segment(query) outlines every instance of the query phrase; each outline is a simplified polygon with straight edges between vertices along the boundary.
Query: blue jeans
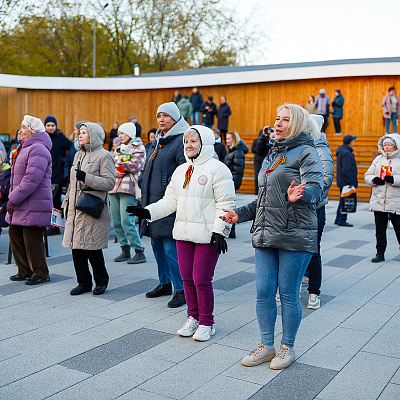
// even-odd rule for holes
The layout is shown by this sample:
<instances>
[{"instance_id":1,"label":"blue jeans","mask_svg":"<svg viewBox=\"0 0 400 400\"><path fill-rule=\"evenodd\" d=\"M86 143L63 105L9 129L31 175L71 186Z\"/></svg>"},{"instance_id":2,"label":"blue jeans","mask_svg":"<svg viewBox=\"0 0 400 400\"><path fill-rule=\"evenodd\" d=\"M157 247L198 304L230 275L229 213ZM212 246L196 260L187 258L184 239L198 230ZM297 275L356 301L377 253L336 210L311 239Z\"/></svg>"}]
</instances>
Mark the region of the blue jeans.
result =
<instances>
[{"instance_id":1,"label":"blue jeans","mask_svg":"<svg viewBox=\"0 0 400 400\"><path fill-rule=\"evenodd\" d=\"M174 239L166 238L151 238L151 243L158 268L159 281L161 285L166 285L172 281L174 287L174 291L177 292L183 291L183 284L179 269L177 251L176 247L176 243Z\"/></svg>"},{"instance_id":2,"label":"blue jeans","mask_svg":"<svg viewBox=\"0 0 400 400\"><path fill-rule=\"evenodd\" d=\"M194 125L200 125L200 111L195 111L193 112L192 113L191 120L191 124Z\"/></svg>"},{"instance_id":3,"label":"blue jeans","mask_svg":"<svg viewBox=\"0 0 400 400\"><path fill-rule=\"evenodd\" d=\"M212 124L208 124L202 123L202 126L205 126L211 129L212 129L213 125Z\"/></svg>"},{"instance_id":4,"label":"blue jeans","mask_svg":"<svg viewBox=\"0 0 400 400\"><path fill-rule=\"evenodd\" d=\"M297 332L301 321L302 313L302 308L300 298L300 287L302 278L311 258L312 253L306 252L290 251L265 247L267 248L255 248L255 274L257 295L256 310L261 336L261 343L271 349L274 345L274 331L277 314L277 307L275 297L278 286L281 301L282 313L282 323L283 333L281 343L293 349Z\"/></svg>"},{"instance_id":5,"label":"blue jeans","mask_svg":"<svg viewBox=\"0 0 400 400\"><path fill-rule=\"evenodd\" d=\"M308 275L309 279L308 290L310 294L320 295L320 290L322 278L322 264L320 250L320 244L323 231L326 221L326 217L325 206L318 209L317 208L318 231L317 242L318 248L318 252L313 254L311 259L308 265Z\"/></svg>"},{"instance_id":6,"label":"blue jeans","mask_svg":"<svg viewBox=\"0 0 400 400\"><path fill-rule=\"evenodd\" d=\"M121 246L130 246L134 249L140 250L144 250L138 231L135 225L135 217L129 215L126 211L127 206L137 206L137 201L133 195L126 193L109 193L111 208L111 215L114 228L118 241Z\"/></svg>"},{"instance_id":7,"label":"blue jeans","mask_svg":"<svg viewBox=\"0 0 400 400\"><path fill-rule=\"evenodd\" d=\"M392 133L396 133L397 131L397 113L392 113L391 115L391 119L387 118L385 118L385 133L389 133L390 123L391 120L392 122Z\"/></svg>"}]
</instances>

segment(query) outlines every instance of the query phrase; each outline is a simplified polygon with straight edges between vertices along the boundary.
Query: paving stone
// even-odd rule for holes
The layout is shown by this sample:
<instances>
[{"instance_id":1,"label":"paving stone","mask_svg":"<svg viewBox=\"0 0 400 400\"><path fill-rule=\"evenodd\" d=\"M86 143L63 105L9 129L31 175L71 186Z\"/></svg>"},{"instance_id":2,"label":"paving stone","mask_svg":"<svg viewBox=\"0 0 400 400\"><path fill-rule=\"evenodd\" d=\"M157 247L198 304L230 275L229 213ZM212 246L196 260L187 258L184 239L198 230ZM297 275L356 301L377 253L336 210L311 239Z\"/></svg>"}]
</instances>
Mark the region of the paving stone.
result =
<instances>
[{"instance_id":1,"label":"paving stone","mask_svg":"<svg viewBox=\"0 0 400 400\"><path fill-rule=\"evenodd\" d=\"M368 353L361 351L354 357L318 395L318 399L325 400L374 400L378 398L390 379L398 368L400 364L400 359L382 356L382 355Z\"/></svg>"},{"instance_id":2,"label":"paving stone","mask_svg":"<svg viewBox=\"0 0 400 400\"><path fill-rule=\"evenodd\" d=\"M46 260L48 267L49 267L61 264L63 263L72 262L72 254L68 254L60 256L53 257L55 256L47 258Z\"/></svg>"},{"instance_id":3,"label":"paving stone","mask_svg":"<svg viewBox=\"0 0 400 400\"><path fill-rule=\"evenodd\" d=\"M352 329L336 328L298 359L297 361L301 363L332 370L340 371L371 338L373 333L362 331L357 331Z\"/></svg>"},{"instance_id":4,"label":"paving stone","mask_svg":"<svg viewBox=\"0 0 400 400\"><path fill-rule=\"evenodd\" d=\"M138 389L134 389L117 398L117 400L171 400L171 397L167 397L150 392L144 390Z\"/></svg>"},{"instance_id":5,"label":"paving stone","mask_svg":"<svg viewBox=\"0 0 400 400\"><path fill-rule=\"evenodd\" d=\"M255 264L255 256L250 256L252 257L248 257L241 260L239 260L239 262L253 264Z\"/></svg>"},{"instance_id":6,"label":"paving stone","mask_svg":"<svg viewBox=\"0 0 400 400\"><path fill-rule=\"evenodd\" d=\"M169 334L159 332L143 328L121 337L96 348L60 363L63 366L91 374L97 374L134 356L170 338Z\"/></svg>"},{"instance_id":7,"label":"paving stone","mask_svg":"<svg viewBox=\"0 0 400 400\"><path fill-rule=\"evenodd\" d=\"M0 399L15 400L19 400L22 398L33 400L43 399L55 393L90 377L90 375L85 373L76 371L56 365L33 374L23 379L0 388Z\"/></svg>"},{"instance_id":8,"label":"paving stone","mask_svg":"<svg viewBox=\"0 0 400 400\"><path fill-rule=\"evenodd\" d=\"M353 249L357 249L361 247L370 243L369 241L355 240L349 240L345 242L344 242L339 245L335 246L338 248Z\"/></svg>"},{"instance_id":9,"label":"paving stone","mask_svg":"<svg viewBox=\"0 0 400 400\"><path fill-rule=\"evenodd\" d=\"M336 225L325 225L323 233L327 233L334 230L338 228Z\"/></svg>"},{"instance_id":10,"label":"paving stone","mask_svg":"<svg viewBox=\"0 0 400 400\"><path fill-rule=\"evenodd\" d=\"M0 286L0 294L6 296L4 295L8 295L21 292L26 290L38 288L38 286L32 285L26 285L24 280L20 282L14 282L3 285ZM50 275L50 279L51 279L49 283L45 283L44 285L48 285L52 283L61 282L61 281L71 279L71 277L51 273Z\"/></svg>"},{"instance_id":11,"label":"paving stone","mask_svg":"<svg viewBox=\"0 0 400 400\"><path fill-rule=\"evenodd\" d=\"M229 347L213 344L200 351L173 367L142 384L139 388L169 397L179 399L183 398L206 383L241 359L243 354L241 350L235 349ZM179 385L176 384L178 379Z\"/></svg>"},{"instance_id":12,"label":"paving stone","mask_svg":"<svg viewBox=\"0 0 400 400\"><path fill-rule=\"evenodd\" d=\"M249 399L256 400L274 399L285 400L291 400L300 398L303 400L314 399L319 392L333 379L337 372L302 364L295 362L288 368L284 370Z\"/></svg>"},{"instance_id":13,"label":"paving stone","mask_svg":"<svg viewBox=\"0 0 400 400\"><path fill-rule=\"evenodd\" d=\"M375 333L381 329L383 325L387 323L400 308L397 306L385 305L374 303L374 299L373 299L353 314L345 321L341 325L341 327Z\"/></svg>"},{"instance_id":14,"label":"paving stone","mask_svg":"<svg viewBox=\"0 0 400 400\"><path fill-rule=\"evenodd\" d=\"M246 284L255 280L255 274L246 272L239 272L226 277L213 282L213 288L220 290L230 291Z\"/></svg>"},{"instance_id":15,"label":"paving stone","mask_svg":"<svg viewBox=\"0 0 400 400\"><path fill-rule=\"evenodd\" d=\"M123 395L130 391L138 385L155 376L174 365L173 363L168 362L148 357L142 355L138 355L108 369L50 397L53 400L70 400L83 399L88 400L113 399Z\"/></svg>"},{"instance_id":16,"label":"paving stone","mask_svg":"<svg viewBox=\"0 0 400 400\"><path fill-rule=\"evenodd\" d=\"M239 400L246 399L259 390L263 386L225 376L219 375L196 390L184 398L186 400L197 400L203 397L204 393L213 394L210 396L214 400Z\"/></svg>"},{"instance_id":17,"label":"paving stone","mask_svg":"<svg viewBox=\"0 0 400 400\"><path fill-rule=\"evenodd\" d=\"M392 378L390 382L393 383L400 385L400 369L398 369L398 370Z\"/></svg>"},{"instance_id":18,"label":"paving stone","mask_svg":"<svg viewBox=\"0 0 400 400\"><path fill-rule=\"evenodd\" d=\"M331 266L343 268L348 268L364 259L364 257L346 254L332 260L324 264Z\"/></svg>"},{"instance_id":19,"label":"paving stone","mask_svg":"<svg viewBox=\"0 0 400 400\"><path fill-rule=\"evenodd\" d=\"M387 386L379 397L378 400L396 400L400 399L400 385L390 384L387 385Z\"/></svg>"},{"instance_id":20,"label":"paving stone","mask_svg":"<svg viewBox=\"0 0 400 400\"><path fill-rule=\"evenodd\" d=\"M368 224L366 225L360 226L359 229L363 229L376 231L375 230L375 224Z\"/></svg>"},{"instance_id":21,"label":"paving stone","mask_svg":"<svg viewBox=\"0 0 400 400\"><path fill-rule=\"evenodd\" d=\"M147 279L136 282L122 286L106 291L101 297L104 299L116 301L120 301L136 295L145 293L153 288L158 285L159 281L154 279Z\"/></svg>"},{"instance_id":22,"label":"paving stone","mask_svg":"<svg viewBox=\"0 0 400 400\"><path fill-rule=\"evenodd\" d=\"M382 328L366 345L363 349L365 351L390 357L397 357L400 362L400 341L398 340L399 336L400 328L400 311L398 311Z\"/></svg>"},{"instance_id":23,"label":"paving stone","mask_svg":"<svg viewBox=\"0 0 400 400\"><path fill-rule=\"evenodd\" d=\"M396 306L400 305L400 277L393 282L391 283L385 288L374 298L374 302L382 304L384 304Z\"/></svg>"}]
</instances>

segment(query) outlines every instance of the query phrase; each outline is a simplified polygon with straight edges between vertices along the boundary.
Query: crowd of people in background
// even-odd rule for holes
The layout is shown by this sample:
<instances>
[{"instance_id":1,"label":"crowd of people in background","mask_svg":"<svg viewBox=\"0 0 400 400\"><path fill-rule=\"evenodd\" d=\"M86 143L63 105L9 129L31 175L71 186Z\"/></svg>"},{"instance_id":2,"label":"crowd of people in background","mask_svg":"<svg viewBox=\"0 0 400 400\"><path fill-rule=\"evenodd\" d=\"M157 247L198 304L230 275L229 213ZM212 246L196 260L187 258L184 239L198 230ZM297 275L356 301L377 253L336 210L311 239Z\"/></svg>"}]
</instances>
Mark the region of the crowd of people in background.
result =
<instances>
[{"instance_id":1,"label":"crowd of people in background","mask_svg":"<svg viewBox=\"0 0 400 400\"><path fill-rule=\"evenodd\" d=\"M141 236L149 236L157 267L159 284L145 295L149 298L172 296L166 305L171 308L187 306L187 321L176 333L181 336L205 341L215 334L214 303L212 281L218 258L227 251L227 239L236 237L235 224L252 220L252 243L255 248L257 311L261 344L241 361L244 366L254 366L268 361L272 369L285 369L295 360L294 343L301 320L300 285L306 281L309 293L307 308L319 309L322 276L321 241L326 220L325 209L334 174L333 159L325 133L332 115L336 135L342 135L340 122L343 117L344 98L340 89L335 89L333 102L323 88L316 97L311 95L306 105L284 104L278 108L274 127L264 126L253 143L256 201L235 210L235 193L242 185L248 147L237 131L228 129L232 112L225 96L221 96L218 107L211 95L205 100L196 86L190 97L175 90L172 101L160 104L155 114L154 125L142 141L139 121L134 115L124 123L114 122L107 138L101 123L77 121L68 139L59 128L57 118L49 115L43 120L26 114L9 157L0 147L0 227L9 227L9 239L18 270L9 279L35 285L51 281L47 265L43 237L62 233L59 226L51 224L53 207L61 211L65 219L62 245L71 250L78 285L69 292L74 296L93 291L93 295L102 295L107 289L109 278L102 250L108 246L111 221L121 252L113 261L139 264L147 262ZM365 183L372 185L371 208L375 216L377 253L372 262L383 261L386 248L386 228L390 219L400 244L399 193L398 170L400 137L396 132L400 103L393 86L382 103L386 134L378 142L379 153L365 175ZM357 187L357 167L353 150L356 136L346 134L336 152L336 179L340 192ZM275 352L274 341L277 300L281 302L283 333L279 352ZM340 198L335 223L339 226L350 227ZM393 133L388 134L391 120Z\"/></svg>"}]
</instances>

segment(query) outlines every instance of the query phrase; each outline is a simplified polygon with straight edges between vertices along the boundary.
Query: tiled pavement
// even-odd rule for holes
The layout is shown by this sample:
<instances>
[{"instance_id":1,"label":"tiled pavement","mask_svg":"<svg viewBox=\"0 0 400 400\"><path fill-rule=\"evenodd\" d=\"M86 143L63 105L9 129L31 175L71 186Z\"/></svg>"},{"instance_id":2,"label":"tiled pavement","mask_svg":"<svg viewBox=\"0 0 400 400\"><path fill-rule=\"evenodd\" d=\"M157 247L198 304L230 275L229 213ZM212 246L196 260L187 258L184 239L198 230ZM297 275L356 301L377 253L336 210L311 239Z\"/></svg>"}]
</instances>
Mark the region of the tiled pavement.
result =
<instances>
[{"instance_id":1,"label":"tiled pavement","mask_svg":"<svg viewBox=\"0 0 400 400\"><path fill-rule=\"evenodd\" d=\"M61 248L61 236L49 238L51 282L37 287L29 287L20 282L10 282L8 276L16 272L15 265L6 265L8 243L6 229L0 239L0 399L8 400L15 399L105 399L134 400L199 399L312 399L325 400L362 399L399 400L400 394L400 251L392 230L388 231L388 248L385 262L377 264L369 262L375 253L373 216L366 204L360 204L358 212L348 218L355 228L336 227L333 223L337 203L332 201L327 208L327 224L322 242L323 273L322 306L317 312L306 309L307 292L302 293L303 319L295 345L297 361L285 371L272 371L266 363L253 368L242 367L240 359L259 344L259 335L255 312L254 254L251 244L248 223L237 226L237 240L228 240L229 252L219 260L214 279L215 298L216 334L209 342L202 343L176 336L176 331L185 321L185 309L170 309L165 306L169 298L147 299L143 294L157 284L156 267L148 238L143 239L149 262L136 266L111 261L119 252L118 245L111 241L105 255L111 279L108 291L103 296L83 295L71 298L68 291L76 285L70 251ZM276 344L281 340L281 318L278 314L276 329ZM242 204L253 199L251 195L238 195L238 203Z\"/></svg>"}]
</instances>

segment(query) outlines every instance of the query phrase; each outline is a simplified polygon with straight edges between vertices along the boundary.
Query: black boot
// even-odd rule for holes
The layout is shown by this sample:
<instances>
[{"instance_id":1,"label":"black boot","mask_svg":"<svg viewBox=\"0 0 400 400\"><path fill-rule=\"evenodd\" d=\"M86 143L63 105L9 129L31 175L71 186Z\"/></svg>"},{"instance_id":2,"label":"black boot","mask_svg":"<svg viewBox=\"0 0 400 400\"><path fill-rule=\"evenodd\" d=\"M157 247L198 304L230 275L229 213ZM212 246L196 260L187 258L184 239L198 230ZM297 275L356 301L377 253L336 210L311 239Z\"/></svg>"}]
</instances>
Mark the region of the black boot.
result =
<instances>
[{"instance_id":1,"label":"black boot","mask_svg":"<svg viewBox=\"0 0 400 400\"><path fill-rule=\"evenodd\" d=\"M175 292L173 297L171 301L168 303L168 307L171 308L177 308L182 306L187 303L186 302L184 294L184 291L179 291L181 292Z\"/></svg>"},{"instance_id":2,"label":"black boot","mask_svg":"<svg viewBox=\"0 0 400 400\"><path fill-rule=\"evenodd\" d=\"M130 264L135 264L144 263L146 262L146 258L144 254L144 250L141 250L135 249L135 256L128 260L127 263Z\"/></svg>"},{"instance_id":3,"label":"black boot","mask_svg":"<svg viewBox=\"0 0 400 400\"><path fill-rule=\"evenodd\" d=\"M126 261L130 259L130 246L121 246L122 251L120 255L113 260L116 262L121 262Z\"/></svg>"},{"instance_id":4,"label":"black boot","mask_svg":"<svg viewBox=\"0 0 400 400\"><path fill-rule=\"evenodd\" d=\"M380 262L385 261L384 254L378 254L370 261L376 263Z\"/></svg>"},{"instance_id":5,"label":"black boot","mask_svg":"<svg viewBox=\"0 0 400 400\"><path fill-rule=\"evenodd\" d=\"M165 285L159 285L154 289L151 291L146 293L146 297L150 298L154 298L159 297L165 295L171 295L172 293L172 286L171 282Z\"/></svg>"}]
</instances>

